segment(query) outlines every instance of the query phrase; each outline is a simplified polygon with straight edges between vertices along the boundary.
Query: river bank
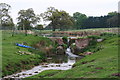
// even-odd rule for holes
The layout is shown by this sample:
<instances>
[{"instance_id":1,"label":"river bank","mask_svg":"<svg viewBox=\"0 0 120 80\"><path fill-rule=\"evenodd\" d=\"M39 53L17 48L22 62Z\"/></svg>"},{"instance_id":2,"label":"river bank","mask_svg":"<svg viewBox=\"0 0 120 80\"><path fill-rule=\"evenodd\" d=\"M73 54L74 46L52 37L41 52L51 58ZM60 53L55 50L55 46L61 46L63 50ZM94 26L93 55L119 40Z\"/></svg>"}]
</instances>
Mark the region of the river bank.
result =
<instances>
[{"instance_id":1,"label":"river bank","mask_svg":"<svg viewBox=\"0 0 120 80\"><path fill-rule=\"evenodd\" d=\"M103 78L107 79L118 80L119 77L120 79L120 76L118 70L119 69L118 62L118 49L120 38L120 37L117 36L119 35L111 35L107 34L102 37L104 37L104 41L97 43L97 46L101 46L104 47L100 50L90 55L85 55L87 56L78 61L74 64L72 69L64 71L59 71L52 75L49 75L50 74L52 74L52 71L44 71L38 75L31 77L30 78L56 78L54 79L61 78L67 78L65 79L73 78L77 78L82 79L87 78L89 79L94 78L98 78L103 79ZM46 72L49 72L49 74L48 74L48 76ZM43 74L45 75L47 76L43 76Z\"/></svg>"},{"instance_id":2,"label":"river bank","mask_svg":"<svg viewBox=\"0 0 120 80\"><path fill-rule=\"evenodd\" d=\"M80 57L79 58L81 57L73 54L72 53L70 49L70 48L67 48L66 53L68 55L68 59L67 63L62 62L64 63L48 63L40 64L39 66L35 66L35 67L29 70L26 70L16 74L8 75L10 76L6 76L3 78L24 78L39 74L40 73L43 71L48 70L67 70L72 68L73 64L75 64L76 60L76 57Z\"/></svg>"},{"instance_id":3,"label":"river bank","mask_svg":"<svg viewBox=\"0 0 120 80\"><path fill-rule=\"evenodd\" d=\"M8 76L8 77L18 77L18 78L25 78L25 77L28 77L33 75L35 75L42 72L43 71L44 72L44 70L58 69L57 70L67 70L67 69L71 69L71 70L68 70L68 72L72 70L75 68L77 69L76 67L78 67L80 64L86 64L90 62L94 62L95 61L95 59L89 60L89 57L87 61L83 61L83 62L81 62L82 60L77 62L77 63L75 63L75 59L74 58L69 58L71 55L72 57L78 57L76 55L72 54L72 52L77 53L73 51L71 52L71 50L69 50L73 48L74 47L69 45L70 47L67 48L66 50L67 50L66 55L68 55L69 56L67 62L61 62L61 63L52 63L52 62L46 64L41 64L41 62L45 62L41 60L45 60L45 55L44 55L46 53L46 50L48 50L47 53L49 53L49 54L47 54L48 56L46 56L46 58L48 58L48 61L50 61L51 60L51 56L49 54L51 54L51 53L48 48L51 48L51 45L55 45L55 48L53 49L58 48L59 49L59 51L64 50L67 46L66 46L68 44L61 46L61 39L57 39L57 41L59 41L57 42L59 45L55 45L56 44L56 40L55 41L51 41L51 39L40 37L38 36L29 35L26 37L24 36L24 40L22 41L20 40L19 41L14 41L18 43L19 43L24 41L24 42L27 42L27 41L29 39L31 42L29 43L29 42L27 44L31 45L37 48L39 48L41 50L40 52L38 51L37 53L36 50L26 49L25 48L20 48L15 46L15 45L13 45L13 43L12 44L13 47L11 49L17 49L17 50L15 50L15 51L24 50L25 52L28 52L28 51L34 54L28 55L27 54L24 54L23 55L21 54L21 55L19 55L19 57L21 58L20 60L17 61L17 62L20 62L21 63L20 60L22 60L22 64L19 65L19 64L16 63L16 61L13 61L14 62L14 65L8 63L7 65L9 65L10 66L4 67L4 69L3 70L7 70L4 72L4 75L9 75L13 73L16 72L16 74L14 74L12 76ZM104 41L101 42L98 42L97 44L94 45L92 43L90 47L89 46L88 47L86 46L86 48L85 49L83 48L84 49L83 52L87 51L86 52L91 52L92 51L93 53L92 54L95 55L93 53L99 53L99 52L101 53L100 51L104 50L104 47L103 46L109 47L107 42L110 39L110 40L113 40L111 39L111 36L112 38L115 38L115 42L113 41L113 43L111 42L111 45L114 44L113 46L116 46L116 43L115 42L117 41L117 36L116 35L107 34L107 36L105 35L102 36L104 38ZM78 41L77 41L79 43L79 42L84 43L85 40L87 39L84 40L84 39L82 39L80 38L80 39L78 38ZM20 39L20 36L16 37L15 36L13 37L14 39L10 39L12 41L12 40L18 40L18 38ZM16 54L14 51L12 51L13 54L11 55L18 56L19 53ZM81 46L83 46L84 44L80 44L80 45L76 44L76 46L78 46L78 49L79 47L81 48ZM35 43L34 41L30 40L30 38L33 38L33 39L38 40ZM82 54L83 55L84 53L78 52L77 55L81 55ZM3 38L3 40L5 40L6 41L5 43L3 43L5 45L6 42L7 42L8 39L6 40L6 38ZM31 70L26 71L26 67L28 69L32 68ZM16 65L15 70L11 66L13 66ZM92 36L92 38L96 38L96 36ZM10 60L10 58L9 57L7 57L7 60L9 59ZM77 65L78 64L78 62L81 62L79 65ZM108 50L105 48L105 51L107 52L106 50ZM13 58L17 60L18 58ZM91 55L91 54L88 54L88 56ZM23 38L23 36L21 36L21 38ZM81 42L81 40L83 40L83 42ZM64 51L62 51L64 55ZM37 66L33 68L33 66ZM79 72L77 74L81 74ZM96 57L97 58L96 56L94 56L94 58ZM41 41L42 41L42 44L41 44ZM94 43L94 41L91 42ZM63 49L60 48L63 47ZM57 53L57 56L59 53ZM64 72L64 71L61 71L61 72ZM65 71L65 74L67 71ZM18 73L18 72L21 72L21 73ZM63 73L63 76L65 77ZM51 77L56 75L53 75ZM10 38L10 36L8 36ZM58 42L60 42L60 44ZM45 43L47 43L46 45ZM35 44L34 46L33 44ZM101 49L99 49L100 47ZM115 47L114 49L116 49ZM36 52L34 53L34 51ZM22 59L21 57L23 57ZM39 65L38 67L37 65ZM13 72L12 70L14 70ZM72 42L72 43L75 44ZM29 44L32 43L32 44ZM10 61L7 61L10 62ZM73 69L70 68L73 68ZM16 71L19 70L19 71ZM22 70L22 73L21 70ZM73 73L74 73L74 70ZM26 39L28 39L26 40ZM40 40L42 40L40 41ZM85 43L87 43L85 42ZM11 45L10 43L9 43ZM37 45L36 44L37 43ZM44 48L44 47L46 47ZM45 49L47 49L45 50ZM60 52L60 53L62 53ZM4 54L5 55L5 53ZM111 53L111 54L113 54ZM9 55L7 54L7 55ZM86 57L88 57L86 56ZM12 60L12 58L11 59ZM26 58L28 58L26 59ZM31 60L33 60L31 61ZM33 61L33 63L32 62ZM21 66L21 65L23 65ZM28 65L26 66L26 65ZM5 72L7 72L5 73ZM60 74L59 75L60 76ZM116 37L116 38L115 37ZM96 39L95 39L96 40ZM114 39L113 39L114 40ZM70 41L70 40L69 40ZM79 40L80 40L80 41ZM10 42L10 41L9 41ZM63 41L64 42L64 41ZM105 44L104 44L105 43ZM114 44L115 43L115 44ZM10 47L10 46L9 47ZM102 47L102 48L101 48ZM107 54L108 55L108 54ZM85 56L85 55L84 55ZM23 56L24 56L24 57ZM99 57L98 57L99 58ZM84 59L83 59L84 60ZM56 61L56 60L55 60ZM59 61L58 61L59 62ZM5 64L5 63L4 63ZM74 63L75 63L75 64ZM29 65L30 64L30 65ZM73 65L74 64L74 65ZM72 67L73 66L73 67ZM97 67L96 67L97 68ZM40 69L40 70L39 69ZM75 70L76 71L76 70ZM71 72L70 73L71 73ZM57 74L56 74L57 75ZM69 75L69 74L68 74ZM62 78L62 77L61 78Z\"/></svg>"},{"instance_id":4,"label":"river bank","mask_svg":"<svg viewBox=\"0 0 120 80\"><path fill-rule=\"evenodd\" d=\"M44 62L44 61L46 57L45 54L46 56L45 48L52 45L53 49L55 46L55 45L50 39L43 37L32 35L30 34L26 36L23 34L16 34L13 36L11 36L11 32L9 31L3 31L2 34L2 77L7 76L5 75L10 75L14 73L20 72L22 70L30 69L34 67L35 66L39 65L40 63ZM21 47L14 45L17 43L26 45L34 47L34 44L37 44L39 42L40 44L38 45L43 45L39 47L40 49L41 50L37 50L26 48Z\"/></svg>"}]
</instances>

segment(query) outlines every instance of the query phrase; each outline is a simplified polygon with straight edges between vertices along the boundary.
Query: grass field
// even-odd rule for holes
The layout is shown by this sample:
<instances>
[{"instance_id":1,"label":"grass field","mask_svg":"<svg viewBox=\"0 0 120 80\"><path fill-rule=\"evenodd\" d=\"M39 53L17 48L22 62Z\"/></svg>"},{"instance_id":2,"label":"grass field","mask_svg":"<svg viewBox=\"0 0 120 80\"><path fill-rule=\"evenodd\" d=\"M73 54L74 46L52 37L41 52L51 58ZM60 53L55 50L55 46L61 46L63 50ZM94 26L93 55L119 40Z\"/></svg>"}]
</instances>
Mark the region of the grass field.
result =
<instances>
[{"instance_id":1,"label":"grass field","mask_svg":"<svg viewBox=\"0 0 120 80\"><path fill-rule=\"evenodd\" d=\"M44 76L44 78L53 78L51 79L58 78L71 78L69 79L74 78L118 78L117 74L118 76L120 73L118 71L118 41L120 41L120 36L118 39L118 36L103 36L106 37L104 41L97 44L97 46L102 46L103 48L103 49L91 55L87 55L87 56L80 60L75 63L73 68L69 70L65 71L59 71L54 74L54 71L51 70L49 71L44 71L41 73L30 78L40 78L43 74L47 76ZM49 72L49 74L52 74L52 75L48 75L48 73L47 72Z\"/></svg>"},{"instance_id":2,"label":"grass field","mask_svg":"<svg viewBox=\"0 0 120 80\"><path fill-rule=\"evenodd\" d=\"M0 29L0 71L2 70L2 31ZM1 74L3 73L0 72L0 77L3 76Z\"/></svg>"},{"instance_id":3,"label":"grass field","mask_svg":"<svg viewBox=\"0 0 120 80\"><path fill-rule=\"evenodd\" d=\"M45 54L41 51L37 51L37 53L31 52L30 49L16 46L15 43L20 43L20 44L24 42L26 42L28 46L32 46L32 45L37 43L39 41L43 41L47 44L44 46L53 45L53 43L47 38L45 38L37 36L30 35L26 36L23 34L17 34L12 37L11 34L11 32L9 31L3 31L2 38L2 70L3 76L13 74L14 72L18 72L25 69L29 69L36 65L38 65L42 60L44 56L42 55ZM31 55L24 54L22 55L23 54L20 55L19 51L22 51L31 53Z\"/></svg>"},{"instance_id":4,"label":"grass field","mask_svg":"<svg viewBox=\"0 0 120 80\"><path fill-rule=\"evenodd\" d=\"M67 30L66 32L75 32L86 31L90 32L97 31L97 32L101 31L114 30L118 31L118 28L93 28L89 29L83 29L73 30L75 29L71 30ZM37 32L44 33L54 33L54 31L50 30L37 30ZM60 31L58 30L56 29L56 31Z\"/></svg>"}]
</instances>

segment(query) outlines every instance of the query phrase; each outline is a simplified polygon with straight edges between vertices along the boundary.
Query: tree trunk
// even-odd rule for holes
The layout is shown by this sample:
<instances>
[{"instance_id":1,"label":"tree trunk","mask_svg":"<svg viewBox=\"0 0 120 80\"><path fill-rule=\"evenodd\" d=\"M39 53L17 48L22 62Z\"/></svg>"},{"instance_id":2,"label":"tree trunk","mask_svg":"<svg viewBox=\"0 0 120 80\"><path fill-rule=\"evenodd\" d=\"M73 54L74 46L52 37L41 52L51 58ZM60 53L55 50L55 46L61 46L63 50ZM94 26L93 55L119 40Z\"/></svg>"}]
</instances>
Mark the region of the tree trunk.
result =
<instances>
[{"instance_id":1,"label":"tree trunk","mask_svg":"<svg viewBox=\"0 0 120 80\"><path fill-rule=\"evenodd\" d=\"M27 36L27 29L25 29L25 36Z\"/></svg>"},{"instance_id":2,"label":"tree trunk","mask_svg":"<svg viewBox=\"0 0 120 80\"><path fill-rule=\"evenodd\" d=\"M55 28L53 28L53 31L55 31Z\"/></svg>"}]
</instances>

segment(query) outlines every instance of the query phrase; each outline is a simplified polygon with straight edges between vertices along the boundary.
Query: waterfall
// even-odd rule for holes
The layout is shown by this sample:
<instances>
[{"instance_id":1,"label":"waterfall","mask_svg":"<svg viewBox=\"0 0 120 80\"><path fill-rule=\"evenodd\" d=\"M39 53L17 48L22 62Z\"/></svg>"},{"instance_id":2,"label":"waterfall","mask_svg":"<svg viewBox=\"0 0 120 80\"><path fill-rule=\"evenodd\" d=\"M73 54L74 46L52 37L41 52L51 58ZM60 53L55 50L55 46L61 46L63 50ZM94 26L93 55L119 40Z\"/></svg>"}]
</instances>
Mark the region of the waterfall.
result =
<instances>
[{"instance_id":1,"label":"waterfall","mask_svg":"<svg viewBox=\"0 0 120 80\"><path fill-rule=\"evenodd\" d=\"M76 58L74 57L79 57L79 56L72 53L70 47L69 43L70 45L70 37L68 37L67 42L68 40L67 44L68 42L68 48L66 49L66 53L69 57Z\"/></svg>"},{"instance_id":2,"label":"waterfall","mask_svg":"<svg viewBox=\"0 0 120 80\"><path fill-rule=\"evenodd\" d=\"M68 56L68 62L66 63L53 63L45 64L41 64L37 66L36 66L29 70L25 70L18 73L6 76L3 78L15 78L15 80L20 80L20 78L24 78L28 77L41 73L42 71L49 70L66 70L71 69L73 65L76 61L76 57L81 57L79 56L78 56L72 53L70 47L70 46L69 44L67 50L66 48L66 53ZM68 41L68 45L70 40L69 37L67 41Z\"/></svg>"}]
</instances>

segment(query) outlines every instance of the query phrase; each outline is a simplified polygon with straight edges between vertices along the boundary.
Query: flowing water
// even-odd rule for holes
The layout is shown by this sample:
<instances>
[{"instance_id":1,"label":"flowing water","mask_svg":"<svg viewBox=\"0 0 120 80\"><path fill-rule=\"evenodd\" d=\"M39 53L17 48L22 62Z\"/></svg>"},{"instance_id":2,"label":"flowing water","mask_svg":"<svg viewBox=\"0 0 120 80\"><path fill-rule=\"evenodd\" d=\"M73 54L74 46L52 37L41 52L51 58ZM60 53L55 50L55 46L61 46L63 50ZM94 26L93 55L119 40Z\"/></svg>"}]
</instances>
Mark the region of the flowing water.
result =
<instances>
[{"instance_id":1,"label":"flowing water","mask_svg":"<svg viewBox=\"0 0 120 80\"><path fill-rule=\"evenodd\" d=\"M3 77L6 78L16 78L16 79L17 80L17 78L25 78L28 77L38 74L43 71L48 70L66 70L71 69L73 65L76 61L76 58L81 56L78 56L72 53L70 48L69 46L66 50L66 52L67 58L65 57L67 60L68 58L67 62L63 60L63 62L58 63L54 62L50 62L43 64L38 65L40 66L35 66L35 67L29 70L23 71L19 73L7 76ZM59 57L61 56L57 57L58 61L59 59ZM68 42L69 44L69 40L68 38Z\"/></svg>"},{"instance_id":2,"label":"flowing water","mask_svg":"<svg viewBox=\"0 0 120 80\"><path fill-rule=\"evenodd\" d=\"M70 48L67 48L66 53L68 56L68 60L65 64L65 62L61 63L51 63L47 64L46 62L46 64L42 64L38 66L36 66L33 68L29 70L23 71L19 73L11 75L4 77L5 78L24 78L38 74L43 71L48 70L67 70L72 68L72 66L76 61L76 57L80 57L79 56L72 54Z\"/></svg>"}]
</instances>

